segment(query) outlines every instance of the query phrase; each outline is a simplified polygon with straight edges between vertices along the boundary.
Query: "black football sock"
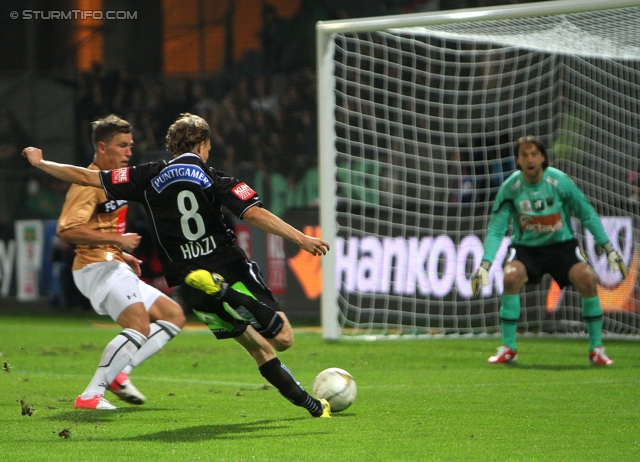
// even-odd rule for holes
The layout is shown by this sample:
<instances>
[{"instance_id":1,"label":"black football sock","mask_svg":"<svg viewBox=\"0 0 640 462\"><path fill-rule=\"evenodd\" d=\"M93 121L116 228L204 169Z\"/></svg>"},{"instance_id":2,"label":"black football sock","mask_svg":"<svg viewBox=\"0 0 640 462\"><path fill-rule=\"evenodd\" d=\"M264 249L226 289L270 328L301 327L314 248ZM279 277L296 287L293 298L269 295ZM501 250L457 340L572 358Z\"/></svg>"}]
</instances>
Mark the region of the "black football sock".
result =
<instances>
[{"instance_id":1,"label":"black football sock","mask_svg":"<svg viewBox=\"0 0 640 462\"><path fill-rule=\"evenodd\" d=\"M285 365L276 357L270 360L261 366L259 368L261 375L270 383L277 388L284 397L295 405L306 409L315 417L321 416L323 412L323 408L321 403L306 392L295 379Z\"/></svg>"},{"instance_id":2,"label":"black football sock","mask_svg":"<svg viewBox=\"0 0 640 462\"><path fill-rule=\"evenodd\" d=\"M254 326L258 332L266 338L273 338L280 332L284 324L283 320L275 309L266 304L259 301L243 293L229 287L221 299L226 302L234 309L245 308L255 319L259 326Z\"/></svg>"}]
</instances>

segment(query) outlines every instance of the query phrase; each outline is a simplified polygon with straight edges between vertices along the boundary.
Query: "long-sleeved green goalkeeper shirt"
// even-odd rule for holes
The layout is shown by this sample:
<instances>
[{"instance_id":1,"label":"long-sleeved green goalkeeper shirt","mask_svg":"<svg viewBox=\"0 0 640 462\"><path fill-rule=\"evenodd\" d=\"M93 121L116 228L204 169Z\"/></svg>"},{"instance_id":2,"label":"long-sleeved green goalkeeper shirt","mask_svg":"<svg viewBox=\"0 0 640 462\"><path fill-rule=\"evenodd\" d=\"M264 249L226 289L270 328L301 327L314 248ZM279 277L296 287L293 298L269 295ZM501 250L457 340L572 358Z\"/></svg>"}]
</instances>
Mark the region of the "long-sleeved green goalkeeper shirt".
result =
<instances>
[{"instance_id":1,"label":"long-sleeved green goalkeeper shirt","mask_svg":"<svg viewBox=\"0 0 640 462\"><path fill-rule=\"evenodd\" d=\"M544 246L567 241L574 238L574 231L571 224L571 211L593 235L596 243L602 246L610 241L599 217L580 189L564 172L548 166L544 171L542 180L534 185L524 181L521 170L516 171L505 180L498 193L495 200L485 242L483 259L492 262L508 229L509 220L512 219L512 243L533 247Z\"/></svg>"}]
</instances>

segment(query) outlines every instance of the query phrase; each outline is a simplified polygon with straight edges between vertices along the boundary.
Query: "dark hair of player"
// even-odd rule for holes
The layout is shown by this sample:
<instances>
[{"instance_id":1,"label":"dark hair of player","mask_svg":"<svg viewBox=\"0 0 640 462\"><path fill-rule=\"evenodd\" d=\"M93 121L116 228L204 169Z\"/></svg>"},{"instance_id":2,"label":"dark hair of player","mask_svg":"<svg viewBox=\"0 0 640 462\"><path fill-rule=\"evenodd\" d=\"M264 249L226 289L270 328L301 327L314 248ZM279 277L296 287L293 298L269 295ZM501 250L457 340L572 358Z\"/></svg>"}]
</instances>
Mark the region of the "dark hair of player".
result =
<instances>
[{"instance_id":1,"label":"dark hair of player","mask_svg":"<svg viewBox=\"0 0 640 462\"><path fill-rule=\"evenodd\" d=\"M208 124L202 117L188 113L183 113L169 128L166 137L166 146L168 151L175 157L187 152L193 152L194 148L200 143L207 140L210 136L210 129Z\"/></svg>"},{"instance_id":2,"label":"dark hair of player","mask_svg":"<svg viewBox=\"0 0 640 462\"><path fill-rule=\"evenodd\" d=\"M528 135L522 137L517 140L515 148L514 154L516 158L516 166L519 171L522 168L517 164L517 160L519 149L522 145L527 144L532 144L536 146L536 147L544 157L544 161L542 165L544 171L549 166L548 157L546 152L546 148L544 144L539 139L532 135Z\"/></svg>"},{"instance_id":3,"label":"dark hair of player","mask_svg":"<svg viewBox=\"0 0 640 462\"><path fill-rule=\"evenodd\" d=\"M95 121L91 123L92 129L92 143L97 150L97 143L102 142L108 144L115 135L122 134L128 134L132 132L132 127L129 122L113 114Z\"/></svg>"}]
</instances>

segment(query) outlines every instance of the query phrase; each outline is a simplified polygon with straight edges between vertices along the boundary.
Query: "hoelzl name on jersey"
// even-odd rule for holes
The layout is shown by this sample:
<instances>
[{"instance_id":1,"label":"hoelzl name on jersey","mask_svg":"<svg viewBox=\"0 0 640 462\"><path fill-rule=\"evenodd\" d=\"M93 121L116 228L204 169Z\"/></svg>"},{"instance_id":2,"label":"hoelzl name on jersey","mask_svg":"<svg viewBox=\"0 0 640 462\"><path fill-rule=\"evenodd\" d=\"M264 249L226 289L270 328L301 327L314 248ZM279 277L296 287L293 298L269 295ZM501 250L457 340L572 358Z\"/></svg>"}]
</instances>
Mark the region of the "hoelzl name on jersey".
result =
<instances>
[{"instance_id":1,"label":"hoelzl name on jersey","mask_svg":"<svg viewBox=\"0 0 640 462\"><path fill-rule=\"evenodd\" d=\"M245 183L241 183L231 190L236 196L242 200L246 200L254 196L256 193L254 190Z\"/></svg>"},{"instance_id":2,"label":"hoelzl name on jersey","mask_svg":"<svg viewBox=\"0 0 640 462\"><path fill-rule=\"evenodd\" d=\"M202 256L210 254L215 250L217 246L213 237L214 236L208 236L198 241L191 241L187 243L180 246L183 256L184 260L190 260Z\"/></svg>"},{"instance_id":3,"label":"hoelzl name on jersey","mask_svg":"<svg viewBox=\"0 0 640 462\"><path fill-rule=\"evenodd\" d=\"M153 188L159 193L168 186L174 183L182 181L186 181L198 184L204 189L205 189L211 186L211 180L199 166L195 165L175 164L164 169L154 178L151 181Z\"/></svg>"}]
</instances>

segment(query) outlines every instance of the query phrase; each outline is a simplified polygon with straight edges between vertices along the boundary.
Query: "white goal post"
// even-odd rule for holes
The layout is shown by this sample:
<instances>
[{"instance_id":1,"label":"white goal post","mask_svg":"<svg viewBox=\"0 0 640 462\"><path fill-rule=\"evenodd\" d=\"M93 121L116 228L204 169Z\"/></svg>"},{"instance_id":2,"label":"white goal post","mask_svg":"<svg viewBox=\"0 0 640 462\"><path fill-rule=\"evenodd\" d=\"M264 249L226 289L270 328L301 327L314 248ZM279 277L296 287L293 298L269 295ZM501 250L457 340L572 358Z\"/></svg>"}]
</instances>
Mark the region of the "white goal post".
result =
<instances>
[{"instance_id":1,"label":"white goal post","mask_svg":"<svg viewBox=\"0 0 640 462\"><path fill-rule=\"evenodd\" d=\"M522 135L536 135L547 145L550 162L571 176L597 210L615 246L619 248L630 270L626 281L607 268L606 260L588 232L577 223L579 238L597 274L604 315L604 336L640 336L638 264L640 157L640 0L566 0L494 7L323 22L317 24L318 109L321 231L332 249L323 259L322 325L324 339L422 337L453 335L491 335L499 333L498 311L502 287L501 258L509 242L505 240L490 274L491 282L479 299L472 299L469 279L478 266L493 199L502 181L514 170L513 144ZM524 288L519 332L585 335L578 294L570 288L562 292L547 275L540 285Z\"/></svg>"}]
</instances>

